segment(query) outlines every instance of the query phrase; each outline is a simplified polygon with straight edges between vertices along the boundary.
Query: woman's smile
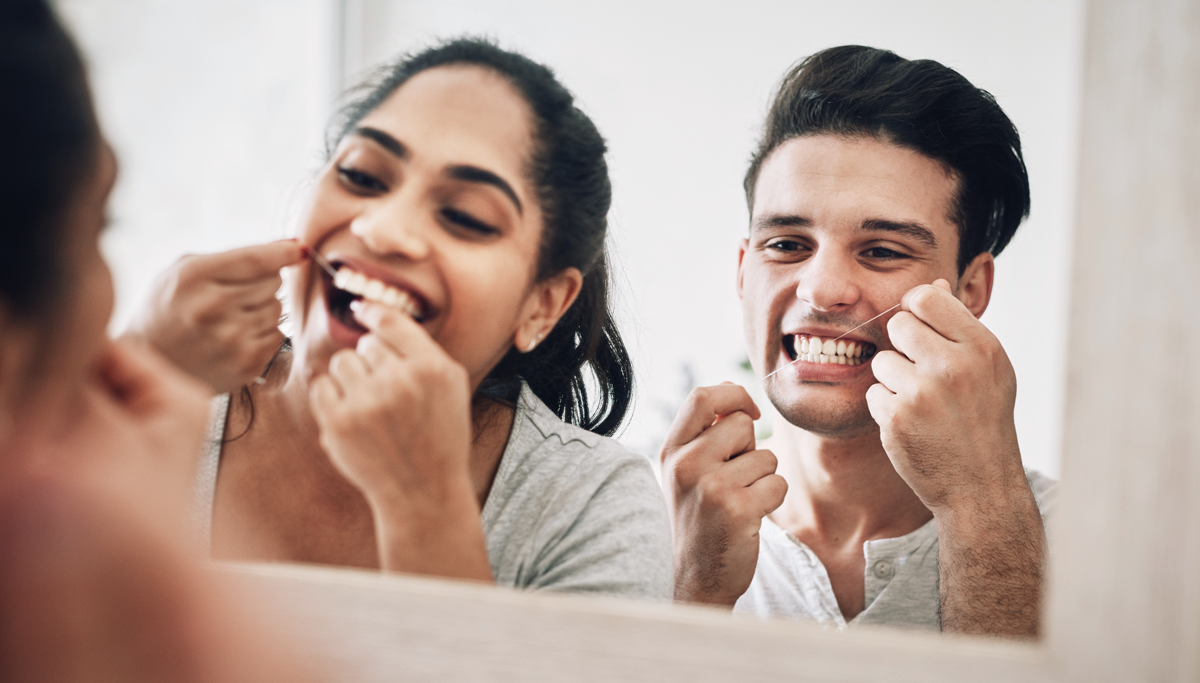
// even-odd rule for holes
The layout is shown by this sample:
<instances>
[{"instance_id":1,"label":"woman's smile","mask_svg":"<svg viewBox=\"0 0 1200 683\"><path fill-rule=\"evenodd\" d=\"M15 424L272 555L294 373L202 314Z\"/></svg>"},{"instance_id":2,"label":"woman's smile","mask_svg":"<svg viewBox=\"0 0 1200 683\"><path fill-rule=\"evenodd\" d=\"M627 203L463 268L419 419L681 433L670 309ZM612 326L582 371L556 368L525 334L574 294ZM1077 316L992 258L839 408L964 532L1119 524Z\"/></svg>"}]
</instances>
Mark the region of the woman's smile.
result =
<instances>
[{"instance_id":1,"label":"woman's smile","mask_svg":"<svg viewBox=\"0 0 1200 683\"><path fill-rule=\"evenodd\" d=\"M314 185L302 237L336 268L336 276L311 267L306 295L295 300L308 302L295 345L303 364L320 372L338 348L354 348L367 331L356 318L350 304L363 299L384 304L414 319L478 384L512 347L514 334L527 313L541 245L542 215L527 172L533 129L529 108L509 82L482 68L454 66L434 68L413 77L368 115L344 139Z\"/></svg>"}]
</instances>

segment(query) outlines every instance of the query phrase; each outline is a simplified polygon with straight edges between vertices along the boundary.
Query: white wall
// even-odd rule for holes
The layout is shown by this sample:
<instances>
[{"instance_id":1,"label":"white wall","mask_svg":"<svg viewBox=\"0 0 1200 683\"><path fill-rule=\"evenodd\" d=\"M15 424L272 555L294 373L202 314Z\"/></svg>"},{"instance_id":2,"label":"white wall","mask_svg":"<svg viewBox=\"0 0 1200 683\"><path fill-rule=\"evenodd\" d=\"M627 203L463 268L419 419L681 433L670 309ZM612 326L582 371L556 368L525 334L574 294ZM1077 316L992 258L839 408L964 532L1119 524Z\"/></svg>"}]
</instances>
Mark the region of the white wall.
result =
<instances>
[{"instance_id":1,"label":"white wall","mask_svg":"<svg viewBox=\"0 0 1200 683\"><path fill-rule=\"evenodd\" d=\"M132 308L144 297L154 276L184 253L215 251L285 236L288 201L317 162L333 79L329 0L206 0L202 2L163 2L159 0L60 0L56 3L86 54L102 127L119 158L120 173L111 208L113 224L103 243L116 280L118 300L112 328L122 330Z\"/></svg>"},{"instance_id":2,"label":"white wall","mask_svg":"<svg viewBox=\"0 0 1200 683\"><path fill-rule=\"evenodd\" d=\"M985 320L1007 347L1019 374L1018 422L1026 463L1056 474L1061 430L1070 232L1082 20L1081 0L1048 0L999 3L782 1L709 4L615 0L606 3L354 0L227 0L172 4L144 0L61 0L89 55L104 125L124 164L114 211L117 223L105 246L118 274L118 326L155 273L184 251L209 251L282 235L289 193L313 166L337 65L349 72L441 37L466 32L489 34L554 67L610 141L614 185L613 240L624 288L620 295L623 324L638 369L639 409L622 439L633 449L652 454L683 391L685 365L699 384L754 380L737 368L745 353L733 281L737 242L747 226L740 181L774 84L792 62L824 47L852 42L887 48L905 57L938 59L993 93L1021 130L1033 186L1033 215L1000 259L995 297ZM340 58L332 43L336 34L347 40ZM346 8L344 33L336 20L335 7Z\"/></svg>"}]
</instances>

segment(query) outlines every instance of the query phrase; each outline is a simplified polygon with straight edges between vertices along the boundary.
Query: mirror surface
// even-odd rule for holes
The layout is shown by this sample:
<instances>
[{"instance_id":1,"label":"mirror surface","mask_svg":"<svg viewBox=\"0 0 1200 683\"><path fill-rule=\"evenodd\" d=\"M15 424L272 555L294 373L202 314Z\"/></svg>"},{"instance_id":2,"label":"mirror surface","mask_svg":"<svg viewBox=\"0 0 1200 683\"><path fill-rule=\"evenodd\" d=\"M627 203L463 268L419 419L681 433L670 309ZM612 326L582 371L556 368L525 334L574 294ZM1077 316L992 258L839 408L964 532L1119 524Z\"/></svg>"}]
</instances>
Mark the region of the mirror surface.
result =
<instances>
[{"instance_id":1,"label":"mirror surface","mask_svg":"<svg viewBox=\"0 0 1200 683\"><path fill-rule=\"evenodd\" d=\"M994 95L1021 132L1033 190L1033 213L999 261L994 296L984 320L1003 342L1018 372L1017 424L1026 465L1057 477L1060 446L1083 6L1074 0L986 4L946 2L886 3L757 2L687 8L668 2L613 2L602 5L524 1L499 5L478 0L425 2L304 0L218 1L172 6L145 0L63 0L59 4L89 57L101 120L121 158L122 175L113 206L114 224L105 244L118 284L118 331L155 276L182 253L215 251L283 236L300 187L320 158L324 128L335 94L369 67L397 53L460 33L484 34L553 66L609 140L615 197L611 220L623 326L638 373L638 410L620 439L631 449L652 457L689 386L730 380L752 385L755 379L740 367L745 355L734 281L737 240L745 234L747 215L740 182L772 90L789 64L824 47L852 42L890 49L905 57L938 59Z\"/></svg>"}]
</instances>

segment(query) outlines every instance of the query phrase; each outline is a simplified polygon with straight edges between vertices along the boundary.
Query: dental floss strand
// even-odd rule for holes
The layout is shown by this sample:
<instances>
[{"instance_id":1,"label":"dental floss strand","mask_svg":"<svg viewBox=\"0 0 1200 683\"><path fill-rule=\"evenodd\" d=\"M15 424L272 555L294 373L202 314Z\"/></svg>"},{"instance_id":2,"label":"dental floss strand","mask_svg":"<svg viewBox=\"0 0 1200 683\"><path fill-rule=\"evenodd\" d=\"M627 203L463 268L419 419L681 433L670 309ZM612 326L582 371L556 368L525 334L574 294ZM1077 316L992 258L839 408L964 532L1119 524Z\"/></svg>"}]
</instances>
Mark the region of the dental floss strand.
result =
<instances>
[{"instance_id":1,"label":"dental floss strand","mask_svg":"<svg viewBox=\"0 0 1200 683\"><path fill-rule=\"evenodd\" d=\"M850 330L844 333L840 336L828 341L838 341L853 332L881 317L891 311L900 307L902 303L897 304ZM779 372L793 364L798 363L801 359L799 357L765 376L759 381L765 381Z\"/></svg>"},{"instance_id":2,"label":"dental floss strand","mask_svg":"<svg viewBox=\"0 0 1200 683\"><path fill-rule=\"evenodd\" d=\"M314 249L303 244L303 249L309 256L333 278L337 278L337 272L327 260Z\"/></svg>"}]
</instances>

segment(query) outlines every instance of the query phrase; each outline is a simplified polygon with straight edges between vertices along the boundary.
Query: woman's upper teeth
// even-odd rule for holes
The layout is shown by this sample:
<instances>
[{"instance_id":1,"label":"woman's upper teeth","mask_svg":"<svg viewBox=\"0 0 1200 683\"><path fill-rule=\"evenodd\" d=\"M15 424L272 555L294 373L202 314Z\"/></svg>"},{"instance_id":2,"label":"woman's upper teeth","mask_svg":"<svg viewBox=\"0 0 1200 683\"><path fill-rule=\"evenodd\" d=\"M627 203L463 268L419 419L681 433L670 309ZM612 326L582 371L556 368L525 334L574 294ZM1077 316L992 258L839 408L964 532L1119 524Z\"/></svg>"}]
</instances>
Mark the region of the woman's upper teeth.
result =
<instances>
[{"instance_id":1,"label":"woman's upper teeth","mask_svg":"<svg viewBox=\"0 0 1200 683\"><path fill-rule=\"evenodd\" d=\"M377 279L371 278L346 266L342 266L334 279L334 286L340 289L362 297L367 300L384 304L402 311L414 318L420 318L420 308L412 295Z\"/></svg>"},{"instance_id":2,"label":"woman's upper teeth","mask_svg":"<svg viewBox=\"0 0 1200 683\"><path fill-rule=\"evenodd\" d=\"M865 343L844 339L824 339L814 336L796 335L794 339L794 349L798 359L818 363L831 363L847 365L858 365L870 357L873 348Z\"/></svg>"}]
</instances>

